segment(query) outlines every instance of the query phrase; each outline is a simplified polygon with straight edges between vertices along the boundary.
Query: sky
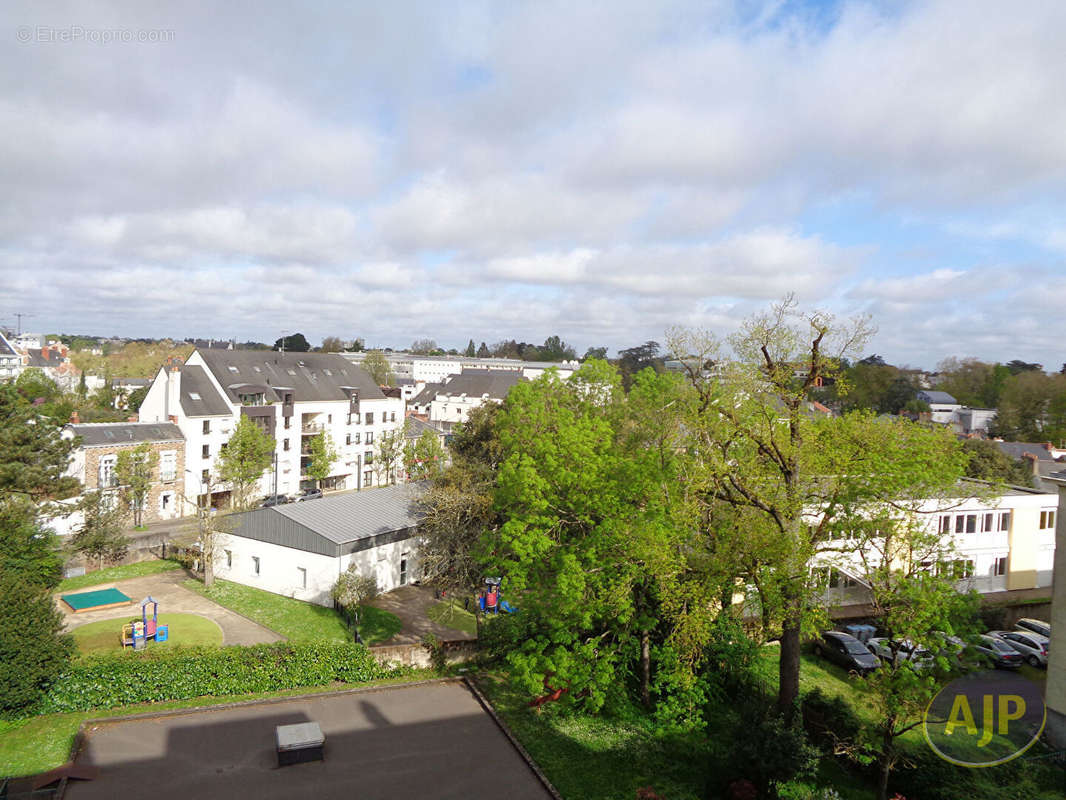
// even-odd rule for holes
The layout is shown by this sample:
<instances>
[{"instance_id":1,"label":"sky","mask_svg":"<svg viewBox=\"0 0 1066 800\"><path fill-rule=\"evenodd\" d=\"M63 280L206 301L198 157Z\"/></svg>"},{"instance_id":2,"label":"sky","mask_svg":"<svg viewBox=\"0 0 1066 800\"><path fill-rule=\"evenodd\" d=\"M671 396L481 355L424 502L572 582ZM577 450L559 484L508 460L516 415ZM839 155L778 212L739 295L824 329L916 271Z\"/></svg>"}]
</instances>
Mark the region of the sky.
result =
<instances>
[{"instance_id":1,"label":"sky","mask_svg":"<svg viewBox=\"0 0 1066 800\"><path fill-rule=\"evenodd\" d=\"M403 3L13 2L8 0L0 26L0 322L32 331L147 337L209 337L268 341L299 330L314 344L330 334L398 348L426 336L449 348L513 338L537 343L556 333L577 348L635 346L681 324L727 335L745 318L792 292L803 307L870 316L878 331L864 349L895 363L931 369L946 356L1035 361L1055 370L1066 357L1057 331L1066 303L1066 2L1030 0L1020 7L997 0L942 2L435 2Z\"/></svg>"}]
</instances>

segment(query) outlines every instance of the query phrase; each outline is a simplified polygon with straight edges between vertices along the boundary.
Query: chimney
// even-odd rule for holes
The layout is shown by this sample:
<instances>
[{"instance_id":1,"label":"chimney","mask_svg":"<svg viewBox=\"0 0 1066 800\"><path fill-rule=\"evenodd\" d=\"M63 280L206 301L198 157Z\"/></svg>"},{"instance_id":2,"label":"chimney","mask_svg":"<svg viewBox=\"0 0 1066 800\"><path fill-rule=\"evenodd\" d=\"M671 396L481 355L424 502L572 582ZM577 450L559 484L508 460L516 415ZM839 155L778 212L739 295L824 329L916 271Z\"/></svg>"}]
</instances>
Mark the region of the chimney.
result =
<instances>
[{"instance_id":1,"label":"chimney","mask_svg":"<svg viewBox=\"0 0 1066 800\"><path fill-rule=\"evenodd\" d=\"M1051 442L1047 442L1043 444L1045 448L1048 452L1052 452L1054 448L1053 444Z\"/></svg>"},{"instance_id":2,"label":"chimney","mask_svg":"<svg viewBox=\"0 0 1066 800\"><path fill-rule=\"evenodd\" d=\"M79 424L80 422L78 411L75 409L72 413L70 419L70 424Z\"/></svg>"},{"instance_id":3,"label":"chimney","mask_svg":"<svg viewBox=\"0 0 1066 800\"><path fill-rule=\"evenodd\" d=\"M177 425L178 419L176 415L170 415L168 418L169 421Z\"/></svg>"},{"instance_id":4,"label":"chimney","mask_svg":"<svg viewBox=\"0 0 1066 800\"><path fill-rule=\"evenodd\" d=\"M1022 458L1030 462L1032 473L1034 477L1039 476L1038 458L1035 454L1026 452L1022 454Z\"/></svg>"},{"instance_id":5,"label":"chimney","mask_svg":"<svg viewBox=\"0 0 1066 800\"><path fill-rule=\"evenodd\" d=\"M137 415L129 415L126 422L135 423L139 422L139 419Z\"/></svg>"}]
</instances>

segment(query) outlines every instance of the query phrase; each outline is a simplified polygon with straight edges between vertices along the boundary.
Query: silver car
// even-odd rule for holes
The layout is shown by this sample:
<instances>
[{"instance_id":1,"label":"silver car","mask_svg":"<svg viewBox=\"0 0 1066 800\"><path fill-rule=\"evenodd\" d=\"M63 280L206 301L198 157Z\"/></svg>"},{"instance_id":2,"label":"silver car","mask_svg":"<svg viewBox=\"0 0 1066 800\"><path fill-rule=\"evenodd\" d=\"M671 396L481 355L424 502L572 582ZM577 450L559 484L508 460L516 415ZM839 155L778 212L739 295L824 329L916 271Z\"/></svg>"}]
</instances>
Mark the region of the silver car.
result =
<instances>
[{"instance_id":1,"label":"silver car","mask_svg":"<svg viewBox=\"0 0 1066 800\"><path fill-rule=\"evenodd\" d=\"M1051 632L1050 624L1041 620L1029 618L1023 618L1016 621L1015 625L1015 629L1029 631L1038 634L1046 638L1050 638Z\"/></svg>"},{"instance_id":2,"label":"silver car","mask_svg":"<svg viewBox=\"0 0 1066 800\"><path fill-rule=\"evenodd\" d=\"M1034 667L1047 667L1049 639L1035 632L1023 630L1008 631L990 631L990 634L1003 640L1024 656L1027 663Z\"/></svg>"},{"instance_id":3,"label":"silver car","mask_svg":"<svg viewBox=\"0 0 1066 800\"><path fill-rule=\"evenodd\" d=\"M885 663L893 663L894 653L898 663L905 661L913 661L914 668L918 670L931 668L934 664L933 654L926 648L920 646L916 648L909 640L895 641L885 637L876 637L868 640L866 644L871 653L878 656Z\"/></svg>"}]
</instances>

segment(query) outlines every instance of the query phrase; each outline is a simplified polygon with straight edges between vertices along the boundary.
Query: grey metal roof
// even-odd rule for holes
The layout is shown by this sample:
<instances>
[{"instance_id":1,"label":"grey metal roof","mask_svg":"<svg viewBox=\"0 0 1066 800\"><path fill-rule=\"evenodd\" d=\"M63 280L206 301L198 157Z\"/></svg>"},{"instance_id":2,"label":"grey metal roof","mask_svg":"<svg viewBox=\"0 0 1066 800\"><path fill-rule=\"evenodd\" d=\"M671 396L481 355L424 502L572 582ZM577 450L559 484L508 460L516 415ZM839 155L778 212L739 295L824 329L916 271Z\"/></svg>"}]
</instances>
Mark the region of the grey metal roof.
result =
<instances>
[{"instance_id":1,"label":"grey metal roof","mask_svg":"<svg viewBox=\"0 0 1066 800\"><path fill-rule=\"evenodd\" d=\"M512 387L519 382L526 380L520 372L500 370L474 370L464 369L462 373L451 377L445 381L444 385L437 390L437 394L444 394L454 396L465 394L469 397L481 397L487 394L490 398L500 400L504 399Z\"/></svg>"},{"instance_id":2,"label":"grey metal roof","mask_svg":"<svg viewBox=\"0 0 1066 800\"><path fill-rule=\"evenodd\" d=\"M949 404L957 404L956 399L948 393L937 390L921 390L917 393L918 397L928 403Z\"/></svg>"},{"instance_id":3,"label":"grey metal roof","mask_svg":"<svg viewBox=\"0 0 1066 800\"><path fill-rule=\"evenodd\" d=\"M421 484L407 484L324 497L320 499L253 510L234 515L237 523L231 534L301 550L335 557L385 543L411 538L422 516L418 501L426 489Z\"/></svg>"},{"instance_id":4,"label":"grey metal roof","mask_svg":"<svg viewBox=\"0 0 1066 800\"><path fill-rule=\"evenodd\" d=\"M213 416L230 415L230 408L218 391L203 368L195 365L191 366L186 364L180 368L180 401L184 414L189 417Z\"/></svg>"},{"instance_id":5,"label":"grey metal roof","mask_svg":"<svg viewBox=\"0 0 1066 800\"><path fill-rule=\"evenodd\" d=\"M266 398L270 401L281 401L281 397L275 390L283 387L292 391L294 401L345 401L349 398L344 388L357 388L360 399L385 399L381 389L364 369L338 354L285 352L254 350L210 350L197 350L218 382L226 391L233 402L239 402L237 389L248 384L266 386Z\"/></svg>"},{"instance_id":6,"label":"grey metal roof","mask_svg":"<svg viewBox=\"0 0 1066 800\"><path fill-rule=\"evenodd\" d=\"M179 427L173 423L87 423L69 424L65 427L81 438L83 446L105 446L124 445L151 442L183 441L184 438Z\"/></svg>"}]
</instances>

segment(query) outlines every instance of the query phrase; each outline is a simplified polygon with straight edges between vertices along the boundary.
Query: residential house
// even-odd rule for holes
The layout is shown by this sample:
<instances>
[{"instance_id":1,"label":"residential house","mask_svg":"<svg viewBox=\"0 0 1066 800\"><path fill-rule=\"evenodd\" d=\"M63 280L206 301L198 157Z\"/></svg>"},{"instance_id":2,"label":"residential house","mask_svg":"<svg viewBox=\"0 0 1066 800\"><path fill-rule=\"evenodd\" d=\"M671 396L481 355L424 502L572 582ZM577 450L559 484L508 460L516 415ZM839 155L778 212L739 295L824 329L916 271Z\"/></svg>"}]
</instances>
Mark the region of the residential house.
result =
<instances>
[{"instance_id":1,"label":"residential house","mask_svg":"<svg viewBox=\"0 0 1066 800\"><path fill-rule=\"evenodd\" d=\"M35 368L40 370L63 390L68 392L76 389L80 382L81 372L71 361L68 348L65 344L55 341L41 347L22 351L24 368Z\"/></svg>"},{"instance_id":2,"label":"residential house","mask_svg":"<svg viewBox=\"0 0 1066 800\"><path fill-rule=\"evenodd\" d=\"M962 407L953 396L945 392L937 390L919 390L916 398L930 406L930 420L935 423L948 425L955 422L957 411Z\"/></svg>"},{"instance_id":3,"label":"residential house","mask_svg":"<svg viewBox=\"0 0 1066 800\"><path fill-rule=\"evenodd\" d=\"M457 424L465 421L471 411L487 402L501 403L512 387L526 378L520 372L512 370L480 370L466 369L461 373L447 378L433 393L429 405L429 422L444 432L449 432Z\"/></svg>"},{"instance_id":4,"label":"residential house","mask_svg":"<svg viewBox=\"0 0 1066 800\"><path fill-rule=\"evenodd\" d=\"M0 331L0 381L13 381L21 374L23 367L23 359L21 355L7 338Z\"/></svg>"},{"instance_id":5,"label":"residential house","mask_svg":"<svg viewBox=\"0 0 1066 800\"><path fill-rule=\"evenodd\" d=\"M962 406L955 412L954 423L958 433L969 436L976 435L986 436L997 414L997 409L975 408Z\"/></svg>"},{"instance_id":6,"label":"residential house","mask_svg":"<svg viewBox=\"0 0 1066 800\"><path fill-rule=\"evenodd\" d=\"M392 352L384 354L397 380L409 379L417 383L440 383L450 376L469 370L481 370L517 372L527 379L535 379L549 369L556 369L562 377L567 378L581 366L578 361L548 362L501 358L482 358L462 356L424 356ZM365 352L341 354L346 358L360 364L366 356Z\"/></svg>"},{"instance_id":7,"label":"residential house","mask_svg":"<svg viewBox=\"0 0 1066 800\"><path fill-rule=\"evenodd\" d=\"M316 482L309 474L311 440L320 433L328 433L339 456L320 485L326 489L357 489L384 484L374 470L375 444L384 433L402 426L405 408L403 399L387 397L364 370L337 354L280 352L259 350L198 349L182 364L159 370L139 411L141 421L174 421L181 429L187 441L186 494L216 506L227 503L230 487L218 481L218 459L241 417L249 417L275 441L274 462L259 481L258 491L264 495L276 493L293 496Z\"/></svg>"},{"instance_id":8,"label":"residential house","mask_svg":"<svg viewBox=\"0 0 1066 800\"><path fill-rule=\"evenodd\" d=\"M1032 471L1034 486L1045 491L1053 492L1057 490L1057 485L1049 478L1055 473L1066 468L1066 449L1056 448L1050 443L1037 443L1009 442L994 440L997 447L1005 454L1028 465Z\"/></svg>"},{"instance_id":9,"label":"residential house","mask_svg":"<svg viewBox=\"0 0 1066 800\"><path fill-rule=\"evenodd\" d=\"M389 591L418 579L418 525L422 515L417 503L424 489L416 484L402 484L365 492L338 494L307 502L282 505L234 514L227 518L233 523L228 532L220 534L215 552L214 572L217 577L324 606L333 606L331 590L338 577L354 563L359 574L375 577L381 591Z\"/></svg>"}]
</instances>

